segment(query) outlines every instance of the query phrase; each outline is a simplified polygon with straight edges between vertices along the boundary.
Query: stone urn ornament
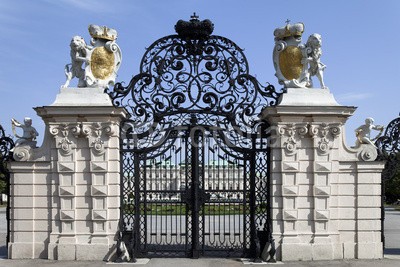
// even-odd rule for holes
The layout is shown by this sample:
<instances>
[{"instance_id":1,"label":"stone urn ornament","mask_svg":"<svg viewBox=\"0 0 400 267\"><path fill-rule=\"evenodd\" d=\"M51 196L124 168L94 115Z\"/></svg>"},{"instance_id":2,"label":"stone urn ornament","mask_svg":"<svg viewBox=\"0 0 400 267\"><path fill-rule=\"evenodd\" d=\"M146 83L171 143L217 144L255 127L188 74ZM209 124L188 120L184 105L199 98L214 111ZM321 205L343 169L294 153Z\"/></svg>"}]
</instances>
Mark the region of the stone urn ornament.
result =
<instances>
[{"instance_id":1,"label":"stone urn ornament","mask_svg":"<svg viewBox=\"0 0 400 267\"><path fill-rule=\"evenodd\" d=\"M65 72L67 79L62 88L68 87L71 80L74 78L78 78L78 87L91 87L106 88L114 85L118 70L122 60L122 54L118 45L116 44L117 34L117 30L108 27L91 24L88 28L91 38L90 45L87 45L83 37L79 36L74 36L70 43L70 49L71 63L65 66Z\"/></svg>"},{"instance_id":2,"label":"stone urn ornament","mask_svg":"<svg viewBox=\"0 0 400 267\"><path fill-rule=\"evenodd\" d=\"M319 80L321 89L327 89L323 80L323 72L326 67L320 60L322 53L321 47L322 43L321 35L315 33L309 36L306 44L302 44L302 35L304 31L304 25L302 22L291 25L287 19L286 26L274 30L275 42L273 53L273 59L274 67L276 71L275 75L278 79L278 82L286 88L298 88L313 87L311 76L316 76Z\"/></svg>"}]
</instances>

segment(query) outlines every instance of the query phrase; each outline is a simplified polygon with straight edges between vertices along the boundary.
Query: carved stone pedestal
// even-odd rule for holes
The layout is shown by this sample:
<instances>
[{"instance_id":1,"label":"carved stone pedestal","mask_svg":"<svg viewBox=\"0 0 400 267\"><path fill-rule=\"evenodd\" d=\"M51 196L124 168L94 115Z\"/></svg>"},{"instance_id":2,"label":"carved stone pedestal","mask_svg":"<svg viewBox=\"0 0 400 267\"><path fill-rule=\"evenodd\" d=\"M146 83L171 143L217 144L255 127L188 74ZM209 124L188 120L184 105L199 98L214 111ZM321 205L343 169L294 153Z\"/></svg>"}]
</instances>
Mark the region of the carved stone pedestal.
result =
<instances>
[{"instance_id":1,"label":"carved stone pedestal","mask_svg":"<svg viewBox=\"0 0 400 267\"><path fill-rule=\"evenodd\" d=\"M273 230L277 248L277 259L282 261L309 260L325 260L349 258L383 258L382 245L380 238L380 174L384 166L383 162L375 162L376 155L365 156L365 151L371 149L370 145L354 149L347 147L344 143L344 123L355 112L355 107L339 106L327 89L295 89L289 88L287 93L283 95L278 106L266 108L262 114L262 118L270 122L272 134L271 141L271 171L273 199ZM369 253L364 253L358 248L369 247ZM374 201L366 203L369 196ZM367 224L371 227L358 227Z\"/></svg>"},{"instance_id":2,"label":"carved stone pedestal","mask_svg":"<svg viewBox=\"0 0 400 267\"><path fill-rule=\"evenodd\" d=\"M61 91L53 105L35 108L46 124L46 132L43 147L31 150L30 156L12 163L10 167L12 174L11 181L13 192L11 199L13 211L11 217L12 225L11 229L10 258L43 258L63 260L100 260L105 257L115 243L115 237L118 227L120 198L119 187L120 176L119 169L119 122L125 115L125 111L113 107L107 95L101 91L91 88L66 88ZM29 246L21 250L22 245L31 242L35 242Z\"/></svg>"}]
</instances>

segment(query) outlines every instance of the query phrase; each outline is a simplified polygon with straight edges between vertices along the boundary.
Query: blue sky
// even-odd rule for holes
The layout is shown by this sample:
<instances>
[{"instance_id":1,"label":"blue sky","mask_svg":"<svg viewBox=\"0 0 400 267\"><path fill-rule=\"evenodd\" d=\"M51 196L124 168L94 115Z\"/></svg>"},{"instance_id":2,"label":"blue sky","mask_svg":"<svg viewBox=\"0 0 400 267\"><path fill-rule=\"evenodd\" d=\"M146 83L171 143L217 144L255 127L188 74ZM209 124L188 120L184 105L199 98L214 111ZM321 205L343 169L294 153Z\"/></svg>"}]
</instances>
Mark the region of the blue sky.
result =
<instances>
[{"instance_id":1,"label":"blue sky","mask_svg":"<svg viewBox=\"0 0 400 267\"><path fill-rule=\"evenodd\" d=\"M305 26L303 41L312 33L321 33L323 40L323 54L321 61L328 66L325 72L325 82L340 104L359 107L356 112L349 120L346 127L348 144L354 145L353 130L361 124L367 116L374 117L376 123L385 125L400 113L400 55L398 47L400 39L400 1L396 0L373 1L361 0L310 1L222 0L172 0L168 1L154 0L115 0L111 1L95 0L0 0L0 124L11 134L10 118L14 117L21 122L25 116L30 116L42 138L44 134L44 124L32 108L52 104L61 85L65 82L64 65L70 62L69 43L72 36L81 34L88 43L90 39L87 29L89 24L105 25L117 29L119 36L117 42L122 50L123 58L117 81L129 82L130 78L139 72L139 65L146 48L157 39L174 33L174 25L180 19L188 19L194 11L203 19L207 18L213 21L215 29L214 34L227 37L244 49L250 66L250 73L256 76L261 83L269 82L279 88L272 62L272 52L274 45L273 32L276 27L284 26L286 19L296 22L304 22Z\"/></svg>"}]
</instances>

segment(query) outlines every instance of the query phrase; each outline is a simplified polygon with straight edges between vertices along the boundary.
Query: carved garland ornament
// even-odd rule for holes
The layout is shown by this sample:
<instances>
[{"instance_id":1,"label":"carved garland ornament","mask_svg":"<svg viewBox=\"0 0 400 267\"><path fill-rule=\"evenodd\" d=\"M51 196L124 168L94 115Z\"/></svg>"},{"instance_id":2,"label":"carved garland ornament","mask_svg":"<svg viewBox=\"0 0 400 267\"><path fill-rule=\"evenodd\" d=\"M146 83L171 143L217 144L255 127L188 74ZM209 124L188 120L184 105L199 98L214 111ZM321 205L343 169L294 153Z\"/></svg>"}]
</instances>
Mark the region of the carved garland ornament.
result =
<instances>
[{"instance_id":1,"label":"carved garland ornament","mask_svg":"<svg viewBox=\"0 0 400 267\"><path fill-rule=\"evenodd\" d=\"M320 153L325 154L329 152L332 147L332 143L335 138L340 135L341 131L340 124L329 124L321 123L323 124L314 125L307 123L302 124L290 124L277 127L279 136L283 137L282 140L283 147L288 155L292 155L297 152L298 142L308 134L314 138L320 138L317 143L318 144L317 148Z\"/></svg>"},{"instance_id":2,"label":"carved garland ornament","mask_svg":"<svg viewBox=\"0 0 400 267\"><path fill-rule=\"evenodd\" d=\"M287 154L292 155L296 153L297 151L297 144L299 140L305 136L308 132L307 124L301 125L287 124L289 125L280 126L278 129L280 136L286 136L286 137L283 142L283 145Z\"/></svg>"},{"instance_id":3,"label":"carved garland ornament","mask_svg":"<svg viewBox=\"0 0 400 267\"><path fill-rule=\"evenodd\" d=\"M79 125L75 123L71 124L63 123L64 124L50 125L50 132L54 137L56 140L56 147L60 149L60 152L64 154L64 155L68 155L72 153L72 148L76 148L76 144L70 139L71 135L72 134L75 138L79 136L81 129Z\"/></svg>"},{"instance_id":4,"label":"carved garland ornament","mask_svg":"<svg viewBox=\"0 0 400 267\"><path fill-rule=\"evenodd\" d=\"M110 123L104 123L96 122L89 125L83 125L82 128L83 128L85 133L89 140L89 147L91 147L94 153L98 155L101 155L105 153L105 143L104 138L101 137L105 135L108 138L113 135L115 131L114 132L113 125Z\"/></svg>"},{"instance_id":5,"label":"carved garland ornament","mask_svg":"<svg viewBox=\"0 0 400 267\"><path fill-rule=\"evenodd\" d=\"M320 139L318 142L318 147L317 145L318 151L322 154L327 154L332 147L332 141L341 133L340 124L331 124L321 123L323 124L315 125L310 125L310 133L313 138L317 138L319 135Z\"/></svg>"},{"instance_id":6,"label":"carved garland ornament","mask_svg":"<svg viewBox=\"0 0 400 267\"><path fill-rule=\"evenodd\" d=\"M56 147L60 149L61 153L65 155L69 155L76 146L76 142L72 142L71 135L76 138L85 137L89 139L89 146L93 149L95 154L103 154L105 151L105 141L103 141L102 136L104 135L108 137L112 136L115 132L111 123L104 123L97 122L90 124L80 123L68 124L66 123L54 125L50 125L50 132L56 140Z\"/></svg>"}]
</instances>

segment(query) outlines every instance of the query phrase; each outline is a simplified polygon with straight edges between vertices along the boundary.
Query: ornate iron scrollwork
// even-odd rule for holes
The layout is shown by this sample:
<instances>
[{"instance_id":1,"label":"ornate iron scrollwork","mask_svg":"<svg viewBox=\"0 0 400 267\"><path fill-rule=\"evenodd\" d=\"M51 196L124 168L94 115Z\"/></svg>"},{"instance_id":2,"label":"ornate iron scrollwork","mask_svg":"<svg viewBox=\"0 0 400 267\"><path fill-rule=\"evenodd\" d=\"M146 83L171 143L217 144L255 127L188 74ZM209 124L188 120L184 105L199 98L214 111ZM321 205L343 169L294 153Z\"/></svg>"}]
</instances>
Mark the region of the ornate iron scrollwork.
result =
<instances>
[{"instance_id":1,"label":"ornate iron scrollwork","mask_svg":"<svg viewBox=\"0 0 400 267\"><path fill-rule=\"evenodd\" d=\"M390 122L386 128L384 135L378 138L375 144L378 149L378 156L376 160L379 161L383 160L386 161L384 170L382 171L381 194L382 197L381 202L382 202L381 207L381 238L384 248L385 246L385 236L384 231L385 223L384 225L385 215L385 201L391 201L390 199L386 199L385 186L388 182L393 179L400 170L400 116Z\"/></svg>"},{"instance_id":2,"label":"ornate iron scrollwork","mask_svg":"<svg viewBox=\"0 0 400 267\"><path fill-rule=\"evenodd\" d=\"M261 250L256 230L266 226L261 235L266 237L271 245L271 259L275 253L272 231L269 184L268 180L267 123L259 120L259 115L265 107L275 105L280 95L271 84L262 85L255 77L249 74L249 66L242 49L225 37L212 35L213 25L209 20L200 21L194 14L189 22L178 21L175 27L177 34L160 38L147 49L140 64L140 72L132 78L128 85L117 83L109 94L115 107L123 107L128 113L128 119L121 121L121 171L122 195L120 228L124 237L131 235L132 256L167 255L198 257L200 253L260 257ZM177 220L181 220L179 231L160 226L161 230L154 230L169 212ZM239 230L224 229L225 225L216 230L213 216L227 216L237 225ZM222 185L223 178L231 183ZM169 244L171 237L175 243Z\"/></svg>"},{"instance_id":3,"label":"ornate iron scrollwork","mask_svg":"<svg viewBox=\"0 0 400 267\"><path fill-rule=\"evenodd\" d=\"M184 114L196 114L201 125L215 125L223 128L232 127L237 128L236 132L241 135L247 135L255 133L254 125L258 120L258 115L265 106L275 105L280 94L276 92L274 86L270 84L264 86L257 81L255 77L249 74L249 66L242 49L229 39L219 36L211 35L210 22L200 22L195 16L189 23L178 22L176 28L179 34L164 37L154 42L147 50L141 61L140 73L133 77L127 87L118 82L109 94L115 106L126 108L130 116L130 120L125 122L125 129L135 135L147 136L159 130L160 124L171 128L175 126L189 124L190 116ZM190 28L196 28L195 34L188 34Z\"/></svg>"},{"instance_id":4,"label":"ornate iron scrollwork","mask_svg":"<svg viewBox=\"0 0 400 267\"><path fill-rule=\"evenodd\" d=\"M0 124L0 155L1 163L3 163L6 161L11 159L11 151L14 147L15 145L13 139L5 135L5 132L2 126ZM0 165L0 168L4 166L2 165Z\"/></svg>"},{"instance_id":5,"label":"ornate iron scrollwork","mask_svg":"<svg viewBox=\"0 0 400 267\"><path fill-rule=\"evenodd\" d=\"M379 138L375 143L378 148L378 156L377 160L386 160L385 168L382 174L382 178L386 180L393 178L400 169L400 116L390 122L386 128L384 135Z\"/></svg>"},{"instance_id":6,"label":"ornate iron scrollwork","mask_svg":"<svg viewBox=\"0 0 400 267\"><path fill-rule=\"evenodd\" d=\"M12 159L12 149L14 148L15 144L12 138L9 137L5 135L5 132L2 126L0 124L0 179L4 181L6 184L6 194L9 195L9 181L10 175L8 170L6 166L6 162ZM9 221L10 209L9 202L8 200L6 213L7 223L7 232L6 243L8 243L10 238L9 234L10 230L10 219Z\"/></svg>"}]
</instances>

